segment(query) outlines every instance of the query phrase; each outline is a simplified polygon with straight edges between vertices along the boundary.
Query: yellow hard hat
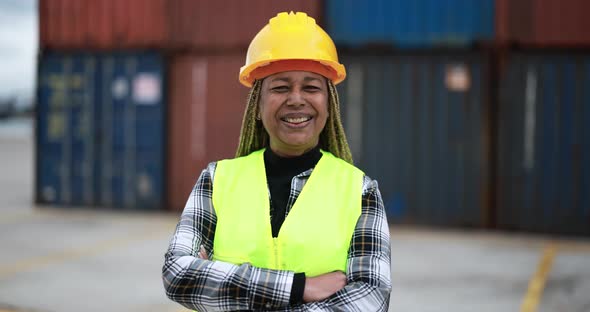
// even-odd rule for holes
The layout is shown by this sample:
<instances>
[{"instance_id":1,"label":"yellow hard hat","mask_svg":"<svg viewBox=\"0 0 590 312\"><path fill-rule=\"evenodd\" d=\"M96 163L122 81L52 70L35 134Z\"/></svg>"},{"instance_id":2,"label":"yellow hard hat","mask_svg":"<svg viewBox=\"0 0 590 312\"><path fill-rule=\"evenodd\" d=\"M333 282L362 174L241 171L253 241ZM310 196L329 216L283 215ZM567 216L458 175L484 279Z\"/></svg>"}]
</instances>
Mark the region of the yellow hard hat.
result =
<instances>
[{"instance_id":1,"label":"yellow hard hat","mask_svg":"<svg viewBox=\"0 0 590 312\"><path fill-rule=\"evenodd\" d=\"M326 32L316 24L315 20L302 12L292 13L283 12L270 19L269 23L255 36L248 48L245 66L241 67L239 77L240 82L247 87L251 87L254 80L259 79L278 72L293 70L304 70L318 73L332 80L335 85L344 80L346 76L345 67L339 63L335 45Z\"/></svg>"}]
</instances>

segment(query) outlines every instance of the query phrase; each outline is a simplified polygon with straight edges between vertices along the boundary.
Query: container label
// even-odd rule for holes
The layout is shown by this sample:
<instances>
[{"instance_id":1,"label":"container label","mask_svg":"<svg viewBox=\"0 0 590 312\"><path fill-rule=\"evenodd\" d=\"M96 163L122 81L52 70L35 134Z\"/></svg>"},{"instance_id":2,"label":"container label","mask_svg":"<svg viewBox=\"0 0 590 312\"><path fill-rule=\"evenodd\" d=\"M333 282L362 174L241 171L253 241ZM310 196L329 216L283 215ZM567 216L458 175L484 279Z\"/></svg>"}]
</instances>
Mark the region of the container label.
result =
<instances>
[{"instance_id":1,"label":"container label","mask_svg":"<svg viewBox=\"0 0 590 312\"><path fill-rule=\"evenodd\" d=\"M129 92L129 86L127 80L123 77L118 77L113 80L111 88L112 95L113 99L117 100L121 100L127 97Z\"/></svg>"},{"instance_id":2,"label":"container label","mask_svg":"<svg viewBox=\"0 0 590 312\"><path fill-rule=\"evenodd\" d=\"M158 103L161 99L161 84L160 77L153 73L140 73L136 75L133 81L133 98L134 102L138 105L154 105Z\"/></svg>"},{"instance_id":3,"label":"container label","mask_svg":"<svg viewBox=\"0 0 590 312\"><path fill-rule=\"evenodd\" d=\"M451 91L458 92L465 92L469 90L471 82L470 75L468 67L464 64L453 64L446 66L445 83L446 87Z\"/></svg>"}]
</instances>

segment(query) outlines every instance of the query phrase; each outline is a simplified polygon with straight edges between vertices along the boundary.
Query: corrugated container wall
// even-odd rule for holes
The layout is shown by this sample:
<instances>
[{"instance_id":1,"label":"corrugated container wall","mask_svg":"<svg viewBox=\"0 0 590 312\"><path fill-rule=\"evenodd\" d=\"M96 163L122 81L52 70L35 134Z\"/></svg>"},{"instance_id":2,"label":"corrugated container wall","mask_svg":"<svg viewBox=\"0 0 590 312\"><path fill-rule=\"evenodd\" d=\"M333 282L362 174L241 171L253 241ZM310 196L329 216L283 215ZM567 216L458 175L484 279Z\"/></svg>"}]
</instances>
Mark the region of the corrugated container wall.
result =
<instances>
[{"instance_id":1,"label":"corrugated container wall","mask_svg":"<svg viewBox=\"0 0 590 312\"><path fill-rule=\"evenodd\" d=\"M544 47L574 47L579 46L590 47L590 2L586 0L520 0L516 1L502 0L496 0L498 3L496 16L497 22L497 33L499 41L514 44Z\"/></svg>"},{"instance_id":2,"label":"corrugated container wall","mask_svg":"<svg viewBox=\"0 0 590 312\"><path fill-rule=\"evenodd\" d=\"M513 54L510 59L508 72L502 83L502 95L500 105L498 155L499 164L498 193L498 225L504 228L551 233L590 235L590 55L553 55Z\"/></svg>"},{"instance_id":3,"label":"corrugated container wall","mask_svg":"<svg viewBox=\"0 0 590 312\"><path fill-rule=\"evenodd\" d=\"M89 0L39 0L40 49L117 49L163 47L168 36L167 0L128 0L124 1L110 0L93 1Z\"/></svg>"},{"instance_id":4,"label":"corrugated container wall","mask_svg":"<svg viewBox=\"0 0 590 312\"><path fill-rule=\"evenodd\" d=\"M170 65L170 87L168 165L167 179L168 183L168 208L172 210L182 210L199 175L209 162L234 157L237 148L242 118L246 105L248 89L238 83L238 71L244 60L244 53L225 55L180 55L173 58Z\"/></svg>"},{"instance_id":5,"label":"corrugated container wall","mask_svg":"<svg viewBox=\"0 0 590 312\"><path fill-rule=\"evenodd\" d=\"M342 0L326 0L327 31L338 45L358 46L369 45L382 45L405 48L418 47L451 46L465 46L480 42L491 41L494 37L494 0L480 0L476 1L466 0L370 0L364 1Z\"/></svg>"},{"instance_id":6,"label":"corrugated container wall","mask_svg":"<svg viewBox=\"0 0 590 312\"><path fill-rule=\"evenodd\" d=\"M163 202L162 180L163 168L163 133L164 123L162 78L163 74L163 62L157 54L141 53L124 54L120 53L98 54L72 53L44 54L40 59L37 100L37 173L36 198L39 203L67 205L95 205L136 209L161 209Z\"/></svg>"},{"instance_id":7,"label":"corrugated container wall","mask_svg":"<svg viewBox=\"0 0 590 312\"><path fill-rule=\"evenodd\" d=\"M487 142L488 138L487 108L487 58L481 55L458 53L446 55L436 54L414 55L342 55L342 61L347 65L348 77L338 88L343 108L343 119L355 162L370 176L378 181L389 218L396 222L442 225L482 226L487 223L489 195Z\"/></svg>"},{"instance_id":8,"label":"corrugated container wall","mask_svg":"<svg viewBox=\"0 0 590 312\"><path fill-rule=\"evenodd\" d=\"M254 36L273 16L282 11L303 11L320 20L322 16L322 2L316 0L288 1L264 0L249 1L221 0L212 1L202 0L99 0L39 0L40 49L142 49L146 48L200 50L214 50L246 47Z\"/></svg>"}]
</instances>

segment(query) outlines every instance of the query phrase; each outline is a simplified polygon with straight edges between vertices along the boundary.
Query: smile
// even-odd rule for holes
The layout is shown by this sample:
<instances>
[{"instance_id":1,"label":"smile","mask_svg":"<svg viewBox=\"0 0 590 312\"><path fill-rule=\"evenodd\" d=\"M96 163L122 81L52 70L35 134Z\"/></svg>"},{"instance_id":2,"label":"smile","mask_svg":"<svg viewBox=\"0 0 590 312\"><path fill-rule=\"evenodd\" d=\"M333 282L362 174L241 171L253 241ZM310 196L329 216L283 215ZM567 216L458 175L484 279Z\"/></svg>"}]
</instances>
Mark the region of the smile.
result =
<instances>
[{"instance_id":1,"label":"smile","mask_svg":"<svg viewBox=\"0 0 590 312\"><path fill-rule=\"evenodd\" d=\"M312 117L310 116L304 116L300 117L285 117L281 118L281 120L291 124L300 124L308 121L312 119Z\"/></svg>"}]
</instances>

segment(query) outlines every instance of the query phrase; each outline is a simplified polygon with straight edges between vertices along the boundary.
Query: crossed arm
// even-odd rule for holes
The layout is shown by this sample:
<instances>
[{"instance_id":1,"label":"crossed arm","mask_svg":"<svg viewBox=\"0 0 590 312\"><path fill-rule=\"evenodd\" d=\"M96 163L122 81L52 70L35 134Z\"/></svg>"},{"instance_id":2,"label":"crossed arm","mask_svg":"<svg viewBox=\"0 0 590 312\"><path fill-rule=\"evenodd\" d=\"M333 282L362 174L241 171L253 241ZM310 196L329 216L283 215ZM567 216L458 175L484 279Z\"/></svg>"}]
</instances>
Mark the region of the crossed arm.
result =
<instances>
[{"instance_id":1,"label":"crossed arm","mask_svg":"<svg viewBox=\"0 0 590 312\"><path fill-rule=\"evenodd\" d=\"M334 272L314 277L307 277L304 295L304 304L290 305L290 296L294 272L259 268L246 264L238 265L217 261L210 261L216 222L216 216L212 204L212 180L216 163L212 163L203 171L190 195L165 257L163 269L163 281L168 297L188 308L200 311L239 311L258 310L281 311L387 311L391 286L389 232L383 205L376 182L366 177L363 184L362 212L355 229L349 250L346 275L340 272Z\"/></svg>"}]
</instances>

